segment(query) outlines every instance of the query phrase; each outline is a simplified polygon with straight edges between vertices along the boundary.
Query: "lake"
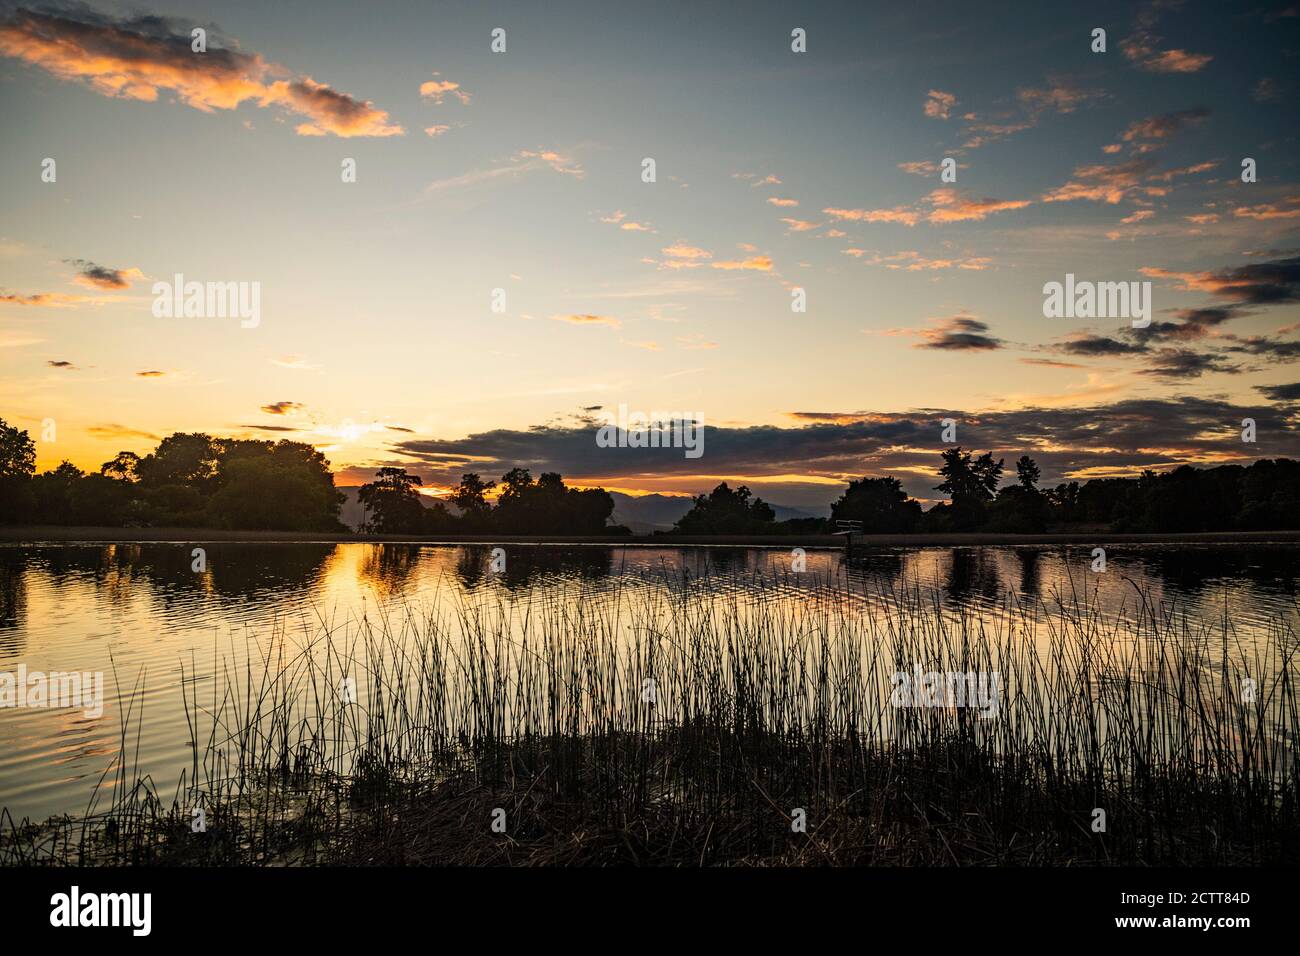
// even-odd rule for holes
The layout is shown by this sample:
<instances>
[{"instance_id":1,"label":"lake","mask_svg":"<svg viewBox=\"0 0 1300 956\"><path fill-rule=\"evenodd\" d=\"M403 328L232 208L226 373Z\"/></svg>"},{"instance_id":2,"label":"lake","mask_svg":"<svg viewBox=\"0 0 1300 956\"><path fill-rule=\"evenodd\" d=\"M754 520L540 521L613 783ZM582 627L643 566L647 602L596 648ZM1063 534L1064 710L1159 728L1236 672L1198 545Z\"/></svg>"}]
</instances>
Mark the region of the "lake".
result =
<instances>
[{"instance_id":1,"label":"lake","mask_svg":"<svg viewBox=\"0 0 1300 956\"><path fill-rule=\"evenodd\" d=\"M905 592L942 608L944 614L997 622L1014 618L1029 644L1050 640L1050 623L1022 611L1084 602L1108 615L1176 614L1207 628L1231 624L1234 648L1247 650L1270 633L1292 653L1300 619L1296 596L1300 576L1295 545L1135 545L1107 548L1105 573L1093 572L1091 548L1062 546L883 549L849 559L839 551L808 550L803 563L784 548L508 545L499 571L489 545L333 544L205 544L204 569L194 571L193 544L0 546L0 674L78 672L104 674L103 708L27 706L0 708L0 803L17 819L84 812L101 777L120 754L151 776L160 794L169 800L182 772L194 765L185 695L198 702L219 686L246 686L237 675L252 660L263 668L269 637L309 644L316 633L343 633L352 625L435 615L453 630L470 615L495 614L522 634L534 615L605 612L620 641L659 632L660 623L644 609L762 606L802 614L833 608L855 616L885 613Z\"/></svg>"}]
</instances>

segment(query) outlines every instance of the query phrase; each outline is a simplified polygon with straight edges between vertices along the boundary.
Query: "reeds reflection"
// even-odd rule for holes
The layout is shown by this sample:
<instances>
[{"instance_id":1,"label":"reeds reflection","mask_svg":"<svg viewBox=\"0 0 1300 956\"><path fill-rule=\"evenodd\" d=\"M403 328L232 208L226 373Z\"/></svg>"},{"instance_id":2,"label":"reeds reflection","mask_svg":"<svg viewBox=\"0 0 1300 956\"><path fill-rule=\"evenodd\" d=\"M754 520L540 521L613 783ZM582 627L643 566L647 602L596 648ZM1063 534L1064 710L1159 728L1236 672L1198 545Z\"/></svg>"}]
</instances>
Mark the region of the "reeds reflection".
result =
<instances>
[{"instance_id":1,"label":"reeds reflection","mask_svg":"<svg viewBox=\"0 0 1300 956\"><path fill-rule=\"evenodd\" d=\"M1023 607L1070 608L1079 603L1109 615L1159 614L1170 606L1194 620L1232 623L1234 647L1247 647L1279 624L1297 632L1297 570L1292 547L1110 548L1107 574L1091 574L1088 547L886 549L847 558L838 551L808 551L802 573L786 549L505 545L505 568L494 570L492 546L210 544L203 574L192 571L191 543L96 546L0 548L0 669L104 671L110 693L98 720L51 710L0 709L0 804L32 818L85 808L87 779L97 778L120 746L116 730L124 716L119 701L140 686L140 759L157 780L170 780L194 758L187 747L179 668L186 666L189 690L210 688L224 667L238 665L274 631L289 637L345 630L357 622L412 620L431 612L454 616L470 608L490 608L523 629L531 609L557 613L604 608L618 625L614 640L635 640L637 625L618 610L631 600L665 608L761 607L780 614L806 611L863 621L898 608L901 594L917 595L947 613L994 625ZM1045 646L1052 637L1044 615L1022 616L1026 642Z\"/></svg>"}]
</instances>

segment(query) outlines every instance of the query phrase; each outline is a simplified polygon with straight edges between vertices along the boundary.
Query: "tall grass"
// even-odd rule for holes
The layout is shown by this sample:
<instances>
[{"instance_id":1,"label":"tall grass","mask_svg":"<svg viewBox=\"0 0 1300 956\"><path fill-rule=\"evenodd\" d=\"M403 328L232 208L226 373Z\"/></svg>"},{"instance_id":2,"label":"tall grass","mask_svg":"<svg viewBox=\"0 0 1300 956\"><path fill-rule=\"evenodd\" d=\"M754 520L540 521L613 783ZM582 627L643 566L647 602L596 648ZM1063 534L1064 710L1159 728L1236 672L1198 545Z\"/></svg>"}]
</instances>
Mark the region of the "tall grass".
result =
<instances>
[{"instance_id":1,"label":"tall grass","mask_svg":"<svg viewBox=\"0 0 1300 956\"><path fill-rule=\"evenodd\" d=\"M181 669L194 760L170 800L129 772L131 709L126 706L111 807L37 824L0 817L0 863L228 863L715 864L1259 863L1300 857L1293 671L1297 637L1283 619L1240 639L1230 619L1200 620L1140 597L1131 608L1107 615L1087 596L1023 603L1011 598L977 616L944 607L933 593L914 586L869 601L831 580L792 602L779 579L757 578L707 593L683 581L564 595L549 592L465 600L458 604L285 628L215 661L201 681L194 660ZM891 677L916 671L997 673L1001 689L996 716L959 706L895 707ZM194 810L203 809L207 830L194 833ZM805 812L806 832L792 828L796 808ZM493 830L494 811L504 811L504 833Z\"/></svg>"}]
</instances>

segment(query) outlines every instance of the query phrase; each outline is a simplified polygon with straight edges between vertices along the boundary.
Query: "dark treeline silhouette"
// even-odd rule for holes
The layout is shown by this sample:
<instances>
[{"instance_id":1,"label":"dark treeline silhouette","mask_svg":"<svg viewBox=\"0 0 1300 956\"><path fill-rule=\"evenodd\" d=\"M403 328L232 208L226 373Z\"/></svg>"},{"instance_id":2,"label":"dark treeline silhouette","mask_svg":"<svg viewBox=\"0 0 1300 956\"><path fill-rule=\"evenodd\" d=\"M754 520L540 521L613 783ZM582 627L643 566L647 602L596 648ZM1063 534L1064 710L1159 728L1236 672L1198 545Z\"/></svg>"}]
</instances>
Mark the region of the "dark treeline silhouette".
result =
<instances>
[{"instance_id":1,"label":"dark treeline silhouette","mask_svg":"<svg viewBox=\"0 0 1300 956\"><path fill-rule=\"evenodd\" d=\"M698 497L669 534L816 534L835 530L839 521L859 521L865 533L907 534L981 531L1021 533L1056 531L1178 532L1300 530L1300 461L1261 459L1248 466L1182 467L1163 474L1148 470L1133 478L1103 478L1039 488L1041 470L1027 454L1016 461L1016 480L1002 487L1005 461L954 447L942 452L936 488L949 498L926 511L893 476L855 478L831 507L830 518L775 519L775 510L744 486L733 489L725 483ZM42 474L35 473L35 447L27 432L0 422L0 523L145 527L205 527L243 530L344 531L337 517L343 497L335 488L328 460L307 443L217 438L201 433L176 433L162 440L151 455L122 452L89 475L66 461ZM391 534L626 535L627 527L610 524L615 502L606 490L569 488L557 472L533 478L527 469L515 467L495 482L468 473L444 500L427 504L420 496L421 479L400 468L383 468L357 494L366 514L364 532Z\"/></svg>"},{"instance_id":2,"label":"dark treeline silhouette","mask_svg":"<svg viewBox=\"0 0 1300 956\"><path fill-rule=\"evenodd\" d=\"M35 474L35 447L27 433L0 421L0 523L150 527L201 527L246 530L345 531L337 517L342 495L335 489L329 461L309 444L284 440L276 442L211 437L202 433L176 433L162 440L153 453L143 456L124 451L102 465L98 473L85 473L66 461L42 474Z\"/></svg>"},{"instance_id":3,"label":"dark treeline silhouette","mask_svg":"<svg viewBox=\"0 0 1300 956\"><path fill-rule=\"evenodd\" d=\"M465 474L446 500L456 508L455 513L439 500L425 506L417 490L423 481L400 468L381 468L373 481L360 487L357 497L367 513L362 530L376 533L435 534L461 533L474 534L497 533L531 535L568 535L631 534L626 527L608 524L614 508L613 498L603 489L581 490L567 487L558 473L544 473L535 481L527 469L515 467L502 476L500 483L482 480L477 473ZM488 497L496 490L495 505Z\"/></svg>"},{"instance_id":4,"label":"dark treeline silhouette","mask_svg":"<svg viewBox=\"0 0 1300 956\"><path fill-rule=\"evenodd\" d=\"M734 493L723 483L711 495L698 497L691 512L678 522L673 533L811 533L835 530L839 521L860 521L863 532L900 534L985 531L1016 533L1037 533L1064 529L1130 532L1183 532L1277 530L1300 530L1300 461L1261 459L1248 466L1226 465L1203 469L1185 465L1164 474L1148 470L1135 478L1106 478L1058 484L1055 488L1039 489L1040 470L1034 459L1024 455L1016 462L1016 481L999 489L1005 460L994 461L991 452L978 456L957 447L943 451L936 488L950 497L924 512L921 503L908 497L897 477L856 478L832 505L830 519L772 520L771 510L757 498L745 508L751 493L744 486Z\"/></svg>"}]
</instances>

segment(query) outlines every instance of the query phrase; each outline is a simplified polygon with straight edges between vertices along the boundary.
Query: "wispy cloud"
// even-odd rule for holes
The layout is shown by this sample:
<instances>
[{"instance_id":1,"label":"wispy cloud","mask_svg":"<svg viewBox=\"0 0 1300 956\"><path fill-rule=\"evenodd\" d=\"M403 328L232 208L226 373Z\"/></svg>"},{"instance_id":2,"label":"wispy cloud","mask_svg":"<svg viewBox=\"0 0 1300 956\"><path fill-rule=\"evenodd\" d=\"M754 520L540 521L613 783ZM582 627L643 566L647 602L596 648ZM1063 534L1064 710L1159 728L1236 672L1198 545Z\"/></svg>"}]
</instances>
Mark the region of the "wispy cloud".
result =
<instances>
[{"instance_id":1,"label":"wispy cloud","mask_svg":"<svg viewBox=\"0 0 1300 956\"><path fill-rule=\"evenodd\" d=\"M430 182L423 188L423 194L427 198L435 194L486 185L491 183L515 181L535 172L548 169L578 179L585 178L585 171L580 164L572 158L553 149L540 148L520 150L509 158L504 164L470 171L456 176Z\"/></svg>"},{"instance_id":2,"label":"wispy cloud","mask_svg":"<svg viewBox=\"0 0 1300 956\"><path fill-rule=\"evenodd\" d=\"M593 314L559 314L550 316L552 320L583 326L606 326L617 329L621 327L621 321L611 317Z\"/></svg>"},{"instance_id":3,"label":"wispy cloud","mask_svg":"<svg viewBox=\"0 0 1300 956\"><path fill-rule=\"evenodd\" d=\"M1031 204L1031 200L1003 200L991 198L973 198L953 188L944 187L934 189L915 206L900 206L889 209L850 209L831 207L823 209L824 213L842 221L889 222L913 226L922 220L935 225L966 221L981 221L994 214L1024 208Z\"/></svg>"},{"instance_id":4,"label":"wispy cloud","mask_svg":"<svg viewBox=\"0 0 1300 956\"><path fill-rule=\"evenodd\" d=\"M24 295L11 293L2 293L0 297L0 304L8 304L35 307L66 308L85 303L105 301L102 297L89 296L77 294L57 293L39 293Z\"/></svg>"}]
</instances>

